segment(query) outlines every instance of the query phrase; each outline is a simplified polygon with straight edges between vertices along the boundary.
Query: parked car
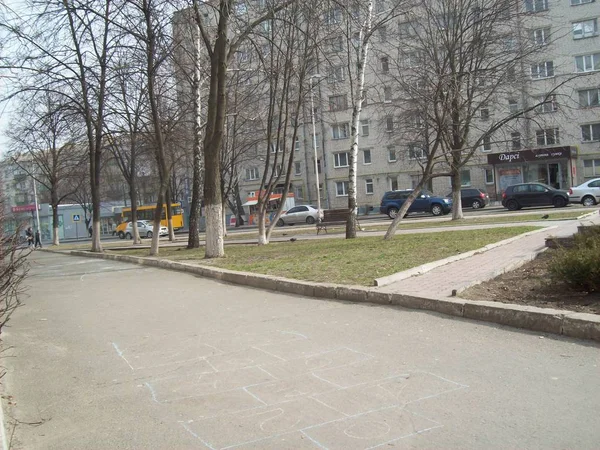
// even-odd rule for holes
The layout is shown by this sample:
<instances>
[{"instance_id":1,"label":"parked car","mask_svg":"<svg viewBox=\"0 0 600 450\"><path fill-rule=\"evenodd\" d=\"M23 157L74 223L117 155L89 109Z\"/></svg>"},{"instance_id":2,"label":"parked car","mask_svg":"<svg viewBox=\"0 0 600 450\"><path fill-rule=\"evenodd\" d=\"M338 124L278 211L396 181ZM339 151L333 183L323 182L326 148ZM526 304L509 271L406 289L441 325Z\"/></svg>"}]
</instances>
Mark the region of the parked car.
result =
<instances>
[{"instance_id":1,"label":"parked car","mask_svg":"<svg viewBox=\"0 0 600 450\"><path fill-rule=\"evenodd\" d=\"M502 195L502 205L510 210L517 210L526 207L544 206L565 207L569 202L569 197L567 191L556 189L548 185L541 183L523 183L514 185L508 187Z\"/></svg>"},{"instance_id":2,"label":"parked car","mask_svg":"<svg viewBox=\"0 0 600 450\"><path fill-rule=\"evenodd\" d=\"M588 181L576 187L570 188L568 192L570 202L576 203L580 203L585 206L592 206L600 203L600 178L596 178Z\"/></svg>"},{"instance_id":3,"label":"parked car","mask_svg":"<svg viewBox=\"0 0 600 450\"><path fill-rule=\"evenodd\" d=\"M435 217L444 214L448 214L452 208L452 199L444 198L434 196L430 191L422 190L419 195L410 206L407 213L420 212L432 213ZM403 190L389 191L385 193L381 201L380 208L380 213L387 214L392 220L397 216L398 212L406 200L413 191L411 188L407 190Z\"/></svg>"},{"instance_id":4,"label":"parked car","mask_svg":"<svg viewBox=\"0 0 600 450\"><path fill-rule=\"evenodd\" d=\"M309 224L313 224L317 221L319 216L318 211L315 207L307 205L303 205L290 208L289 210L282 214L277 222L277 226L291 225L304 223Z\"/></svg>"},{"instance_id":5,"label":"parked car","mask_svg":"<svg viewBox=\"0 0 600 450\"><path fill-rule=\"evenodd\" d=\"M138 230L140 237L152 238L154 233L154 226L152 222L144 220L138 220L137 223ZM133 229L132 222L128 222L124 232L124 236L122 238L132 239L133 233ZM161 225L159 232L159 236L164 236L168 235L168 228Z\"/></svg>"},{"instance_id":6,"label":"parked car","mask_svg":"<svg viewBox=\"0 0 600 450\"><path fill-rule=\"evenodd\" d=\"M461 199L462 207L471 207L474 209L478 209L483 208L488 205L490 201L489 196L486 192L480 189L474 188L465 188L461 190ZM452 191L446 197L452 199Z\"/></svg>"}]
</instances>

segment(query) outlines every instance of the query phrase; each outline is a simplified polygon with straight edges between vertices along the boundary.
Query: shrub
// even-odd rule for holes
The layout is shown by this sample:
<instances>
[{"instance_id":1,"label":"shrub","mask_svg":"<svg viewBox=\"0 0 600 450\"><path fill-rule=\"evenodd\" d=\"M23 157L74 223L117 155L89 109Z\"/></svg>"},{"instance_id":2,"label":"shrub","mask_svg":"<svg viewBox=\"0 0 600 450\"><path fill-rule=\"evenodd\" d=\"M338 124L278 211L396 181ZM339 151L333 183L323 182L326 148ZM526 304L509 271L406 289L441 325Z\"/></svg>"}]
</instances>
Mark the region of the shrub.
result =
<instances>
[{"instance_id":1,"label":"shrub","mask_svg":"<svg viewBox=\"0 0 600 450\"><path fill-rule=\"evenodd\" d=\"M557 251L549 266L550 274L553 281L558 281L563 282L572 288L576 290L589 292L600 291L600 233L594 232L590 233L579 234L575 236L575 245L568 249L562 248Z\"/></svg>"}]
</instances>

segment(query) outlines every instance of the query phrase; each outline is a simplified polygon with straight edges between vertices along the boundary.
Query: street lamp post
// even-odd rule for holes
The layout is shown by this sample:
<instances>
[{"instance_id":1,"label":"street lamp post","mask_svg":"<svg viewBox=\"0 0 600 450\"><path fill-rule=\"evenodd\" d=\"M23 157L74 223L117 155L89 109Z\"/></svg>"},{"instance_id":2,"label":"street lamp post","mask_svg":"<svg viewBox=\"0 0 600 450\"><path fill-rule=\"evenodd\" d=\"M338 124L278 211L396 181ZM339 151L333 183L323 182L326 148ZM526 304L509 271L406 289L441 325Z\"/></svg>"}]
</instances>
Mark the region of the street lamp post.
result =
<instances>
[{"instance_id":1,"label":"street lamp post","mask_svg":"<svg viewBox=\"0 0 600 450\"><path fill-rule=\"evenodd\" d=\"M318 164L317 145L316 135L315 118L314 109L313 78L320 78L323 76L319 74L314 74L309 77L310 85L311 112L312 129L313 139L314 160L315 168L315 178L317 201L317 207L319 220L322 219L319 178Z\"/></svg>"}]
</instances>

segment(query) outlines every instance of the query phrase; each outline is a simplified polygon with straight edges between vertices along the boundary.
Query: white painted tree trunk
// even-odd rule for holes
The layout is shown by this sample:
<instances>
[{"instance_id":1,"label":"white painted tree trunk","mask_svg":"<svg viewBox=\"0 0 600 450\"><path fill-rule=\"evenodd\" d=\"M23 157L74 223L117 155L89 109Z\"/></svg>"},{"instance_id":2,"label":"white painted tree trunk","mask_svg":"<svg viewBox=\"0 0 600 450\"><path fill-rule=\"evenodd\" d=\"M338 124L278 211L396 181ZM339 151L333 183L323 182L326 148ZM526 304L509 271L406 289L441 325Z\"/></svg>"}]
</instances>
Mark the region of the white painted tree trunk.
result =
<instances>
[{"instance_id":1,"label":"white painted tree trunk","mask_svg":"<svg viewBox=\"0 0 600 450\"><path fill-rule=\"evenodd\" d=\"M102 252L103 251L101 243L100 234L101 236L100 221L98 220L94 219L92 223L93 223L92 244L92 251L98 252Z\"/></svg>"},{"instance_id":2,"label":"white painted tree trunk","mask_svg":"<svg viewBox=\"0 0 600 450\"><path fill-rule=\"evenodd\" d=\"M58 226L54 226L53 229L53 245L59 245L59 230Z\"/></svg>"},{"instance_id":3,"label":"white painted tree trunk","mask_svg":"<svg viewBox=\"0 0 600 450\"><path fill-rule=\"evenodd\" d=\"M222 206L220 202L212 205L207 204L205 209L206 213L206 257L211 258L225 256L224 248L222 210Z\"/></svg>"},{"instance_id":4,"label":"white painted tree trunk","mask_svg":"<svg viewBox=\"0 0 600 450\"><path fill-rule=\"evenodd\" d=\"M169 241L174 242L175 240L175 236L174 232L173 223L172 217L169 217L168 222L169 237Z\"/></svg>"},{"instance_id":5,"label":"white painted tree trunk","mask_svg":"<svg viewBox=\"0 0 600 450\"><path fill-rule=\"evenodd\" d=\"M351 126L351 144L349 158L349 182L348 203L349 213L346 225L346 239L356 238L357 220L357 170L359 127L360 116L362 109L364 91L365 71L371 28L373 1L368 2L368 10L366 19L360 33L361 48L357 65L357 74L355 95L353 99L353 108Z\"/></svg>"}]
</instances>

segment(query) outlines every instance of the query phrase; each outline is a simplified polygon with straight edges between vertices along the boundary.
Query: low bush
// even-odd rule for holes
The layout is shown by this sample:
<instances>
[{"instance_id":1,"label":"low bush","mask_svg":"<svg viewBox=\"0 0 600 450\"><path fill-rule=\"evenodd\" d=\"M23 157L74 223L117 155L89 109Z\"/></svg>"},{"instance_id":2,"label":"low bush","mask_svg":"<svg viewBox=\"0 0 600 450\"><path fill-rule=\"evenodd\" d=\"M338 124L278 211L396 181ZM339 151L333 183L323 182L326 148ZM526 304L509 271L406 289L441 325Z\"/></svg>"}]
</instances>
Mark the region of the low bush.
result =
<instances>
[{"instance_id":1,"label":"low bush","mask_svg":"<svg viewBox=\"0 0 600 450\"><path fill-rule=\"evenodd\" d=\"M600 233L596 232L577 234L574 239L574 246L571 248L562 248L557 250L555 255L550 264L549 269L553 281L559 281L564 283L576 290L590 292L600 291Z\"/></svg>"}]
</instances>

